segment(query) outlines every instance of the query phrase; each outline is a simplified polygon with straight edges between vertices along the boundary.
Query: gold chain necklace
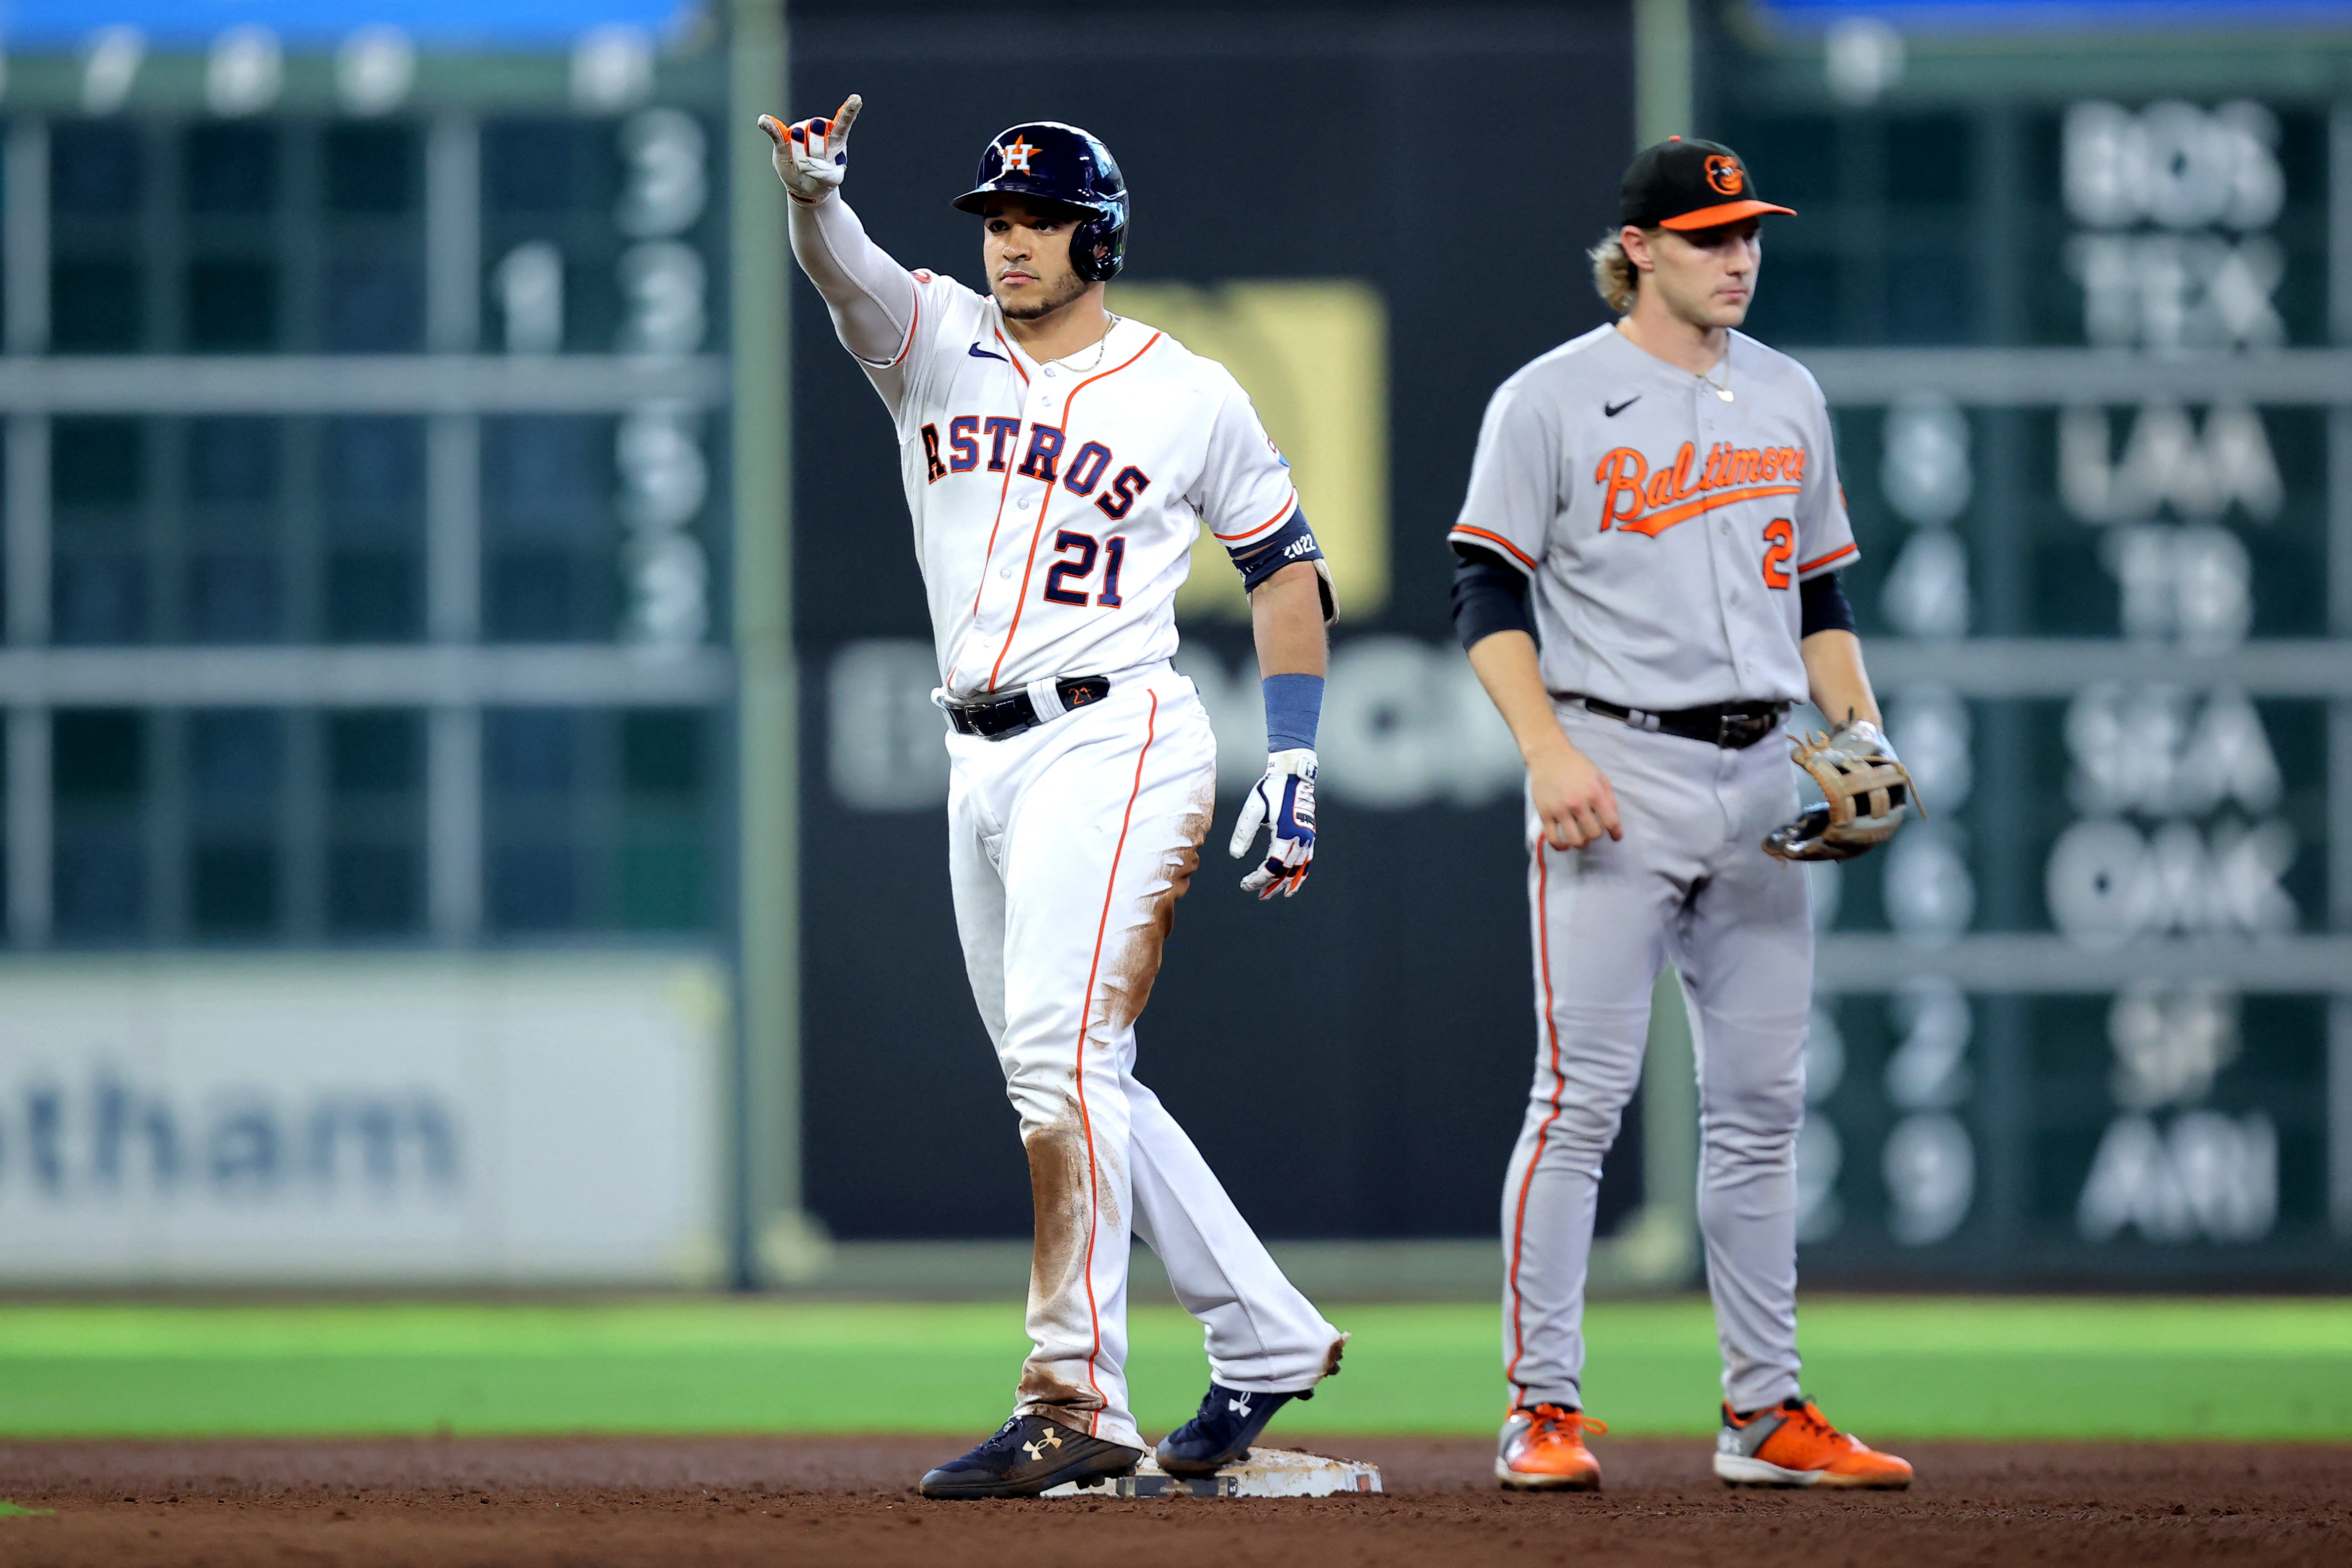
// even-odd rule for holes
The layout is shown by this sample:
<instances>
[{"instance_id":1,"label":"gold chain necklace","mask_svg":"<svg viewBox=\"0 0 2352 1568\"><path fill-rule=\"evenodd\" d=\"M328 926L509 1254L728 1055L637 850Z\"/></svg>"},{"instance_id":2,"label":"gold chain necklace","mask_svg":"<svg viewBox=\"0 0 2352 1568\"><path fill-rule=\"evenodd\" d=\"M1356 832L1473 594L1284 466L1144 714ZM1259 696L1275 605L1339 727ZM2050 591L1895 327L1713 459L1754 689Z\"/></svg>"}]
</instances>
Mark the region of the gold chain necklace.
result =
<instances>
[{"instance_id":1,"label":"gold chain necklace","mask_svg":"<svg viewBox=\"0 0 2352 1568\"><path fill-rule=\"evenodd\" d=\"M1725 372L1724 381L1719 383L1705 371L1699 372L1701 378L1716 393L1720 400L1728 402L1735 401L1733 392L1730 387L1729 359L1727 345L1721 363Z\"/></svg>"},{"instance_id":2,"label":"gold chain necklace","mask_svg":"<svg viewBox=\"0 0 2352 1568\"><path fill-rule=\"evenodd\" d=\"M1107 319L1103 334L1097 341L1096 356L1086 367L1068 367L1076 373L1088 373L1099 367L1107 352L1108 336L1121 319L1116 314L1105 310ZM1060 362L1068 365L1067 358Z\"/></svg>"}]
</instances>

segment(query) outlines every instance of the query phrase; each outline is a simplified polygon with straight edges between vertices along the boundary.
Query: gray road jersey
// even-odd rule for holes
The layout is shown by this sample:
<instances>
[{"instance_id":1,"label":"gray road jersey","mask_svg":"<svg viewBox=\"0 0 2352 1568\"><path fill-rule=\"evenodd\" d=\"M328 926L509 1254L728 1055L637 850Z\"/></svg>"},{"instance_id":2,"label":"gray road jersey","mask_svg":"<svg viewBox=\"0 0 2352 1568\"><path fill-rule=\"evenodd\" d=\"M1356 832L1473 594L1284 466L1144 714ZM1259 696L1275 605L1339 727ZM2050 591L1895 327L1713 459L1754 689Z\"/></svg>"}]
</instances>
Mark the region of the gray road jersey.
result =
<instances>
[{"instance_id":1,"label":"gray road jersey","mask_svg":"<svg viewBox=\"0 0 2352 1568\"><path fill-rule=\"evenodd\" d=\"M1528 574L1545 685L1648 710L1673 710L1747 699L1802 701L1809 689L1799 650L1798 580L1849 565L1858 557L1836 472L1827 406L1816 382L1799 362L1735 331L1726 362L1735 402L1723 402L1705 380L1650 355L1609 325L1562 345L1529 363L1500 386L1484 418L1465 504L1449 538L1484 548Z\"/></svg>"}]
</instances>

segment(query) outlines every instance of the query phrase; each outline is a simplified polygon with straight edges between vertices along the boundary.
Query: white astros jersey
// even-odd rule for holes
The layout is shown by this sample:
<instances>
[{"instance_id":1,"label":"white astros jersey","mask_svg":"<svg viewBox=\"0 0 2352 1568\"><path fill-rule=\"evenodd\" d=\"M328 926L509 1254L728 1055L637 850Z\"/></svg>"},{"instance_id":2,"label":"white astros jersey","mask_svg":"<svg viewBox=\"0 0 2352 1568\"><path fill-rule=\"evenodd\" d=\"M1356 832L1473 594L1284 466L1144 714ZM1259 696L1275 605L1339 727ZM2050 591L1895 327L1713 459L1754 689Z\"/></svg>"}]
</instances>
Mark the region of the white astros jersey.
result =
<instances>
[{"instance_id":1,"label":"white astros jersey","mask_svg":"<svg viewBox=\"0 0 2352 1568\"><path fill-rule=\"evenodd\" d=\"M1538 357L1502 384L1485 414L1465 501L1450 539L1483 548L1528 574L1545 686L1648 711L1671 711L1748 700L1804 701L1809 687L1800 652L1799 580L1850 565L1858 556L1837 478L1828 413L1817 382L1799 362L1737 331L1715 382L1728 381L1735 401L1724 402L1706 380L1658 360L1606 325Z\"/></svg>"},{"instance_id":2,"label":"white astros jersey","mask_svg":"<svg viewBox=\"0 0 2352 1568\"><path fill-rule=\"evenodd\" d=\"M1266 435L1246 394L1226 371L1150 327L1121 319L1097 349L1042 365L1013 344L994 301L941 277L917 271L915 318L898 361L865 367L896 419L905 486L946 695L959 700L1065 676L1118 673L1166 661L1178 645L1172 604L1203 525L1232 552L1268 541L1298 507L1287 464Z\"/></svg>"}]
</instances>

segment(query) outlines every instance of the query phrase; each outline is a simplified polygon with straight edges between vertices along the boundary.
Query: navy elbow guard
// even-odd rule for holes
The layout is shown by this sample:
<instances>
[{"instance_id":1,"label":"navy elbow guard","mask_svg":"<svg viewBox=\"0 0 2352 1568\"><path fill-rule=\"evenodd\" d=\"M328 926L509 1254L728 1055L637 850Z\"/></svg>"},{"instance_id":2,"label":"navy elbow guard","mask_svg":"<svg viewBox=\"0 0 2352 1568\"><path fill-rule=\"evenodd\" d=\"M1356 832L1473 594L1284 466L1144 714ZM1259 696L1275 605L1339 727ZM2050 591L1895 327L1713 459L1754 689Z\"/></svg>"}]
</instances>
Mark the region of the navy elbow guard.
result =
<instances>
[{"instance_id":1,"label":"navy elbow guard","mask_svg":"<svg viewBox=\"0 0 2352 1568\"><path fill-rule=\"evenodd\" d=\"M1801 639L1826 630L1856 631L1854 612L1841 585L1838 573L1829 572L1800 582Z\"/></svg>"},{"instance_id":2,"label":"navy elbow guard","mask_svg":"<svg viewBox=\"0 0 2352 1568\"><path fill-rule=\"evenodd\" d=\"M1338 620L1339 609L1328 563L1301 507L1294 507L1289 519L1268 539L1244 553L1235 553L1232 559L1242 575L1245 593L1249 593L1287 566L1303 562L1314 565L1323 622L1327 627Z\"/></svg>"},{"instance_id":3,"label":"navy elbow guard","mask_svg":"<svg viewBox=\"0 0 2352 1568\"><path fill-rule=\"evenodd\" d=\"M1483 549L1455 545L1458 558L1452 588L1453 616L1457 636L1465 652L1488 636L1502 631L1519 631L1535 635L1527 603L1529 584L1526 575Z\"/></svg>"},{"instance_id":4,"label":"navy elbow guard","mask_svg":"<svg viewBox=\"0 0 2352 1568\"><path fill-rule=\"evenodd\" d=\"M1248 553L1234 556L1234 564L1242 574L1245 591L1253 591L1276 572L1295 562L1321 560L1325 558L1312 532L1302 507L1294 508L1289 519L1269 538L1252 548Z\"/></svg>"}]
</instances>

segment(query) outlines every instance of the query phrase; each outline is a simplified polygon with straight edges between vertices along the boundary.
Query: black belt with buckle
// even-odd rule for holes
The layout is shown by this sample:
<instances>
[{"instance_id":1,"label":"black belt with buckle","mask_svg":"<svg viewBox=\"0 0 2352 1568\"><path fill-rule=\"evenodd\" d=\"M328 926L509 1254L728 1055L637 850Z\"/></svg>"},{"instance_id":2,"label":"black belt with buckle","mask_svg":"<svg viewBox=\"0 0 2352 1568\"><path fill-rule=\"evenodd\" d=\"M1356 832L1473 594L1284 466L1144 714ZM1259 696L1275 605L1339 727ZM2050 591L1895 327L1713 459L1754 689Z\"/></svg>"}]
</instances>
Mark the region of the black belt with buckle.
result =
<instances>
[{"instance_id":1,"label":"black belt with buckle","mask_svg":"<svg viewBox=\"0 0 2352 1568\"><path fill-rule=\"evenodd\" d=\"M1049 721L1040 716L1025 689L1000 696L941 705L951 727L960 734L999 741ZM1095 703L1108 695L1112 682L1106 674L1079 677L1064 677L1055 684L1065 710Z\"/></svg>"},{"instance_id":2,"label":"black belt with buckle","mask_svg":"<svg viewBox=\"0 0 2352 1568\"><path fill-rule=\"evenodd\" d=\"M1774 734L1788 711L1789 704L1768 702L1741 703L1670 712L1653 712L1633 709L1575 693L1554 693L1559 700L1581 702L1588 710L1634 727L1713 744L1725 749L1745 749Z\"/></svg>"}]
</instances>

